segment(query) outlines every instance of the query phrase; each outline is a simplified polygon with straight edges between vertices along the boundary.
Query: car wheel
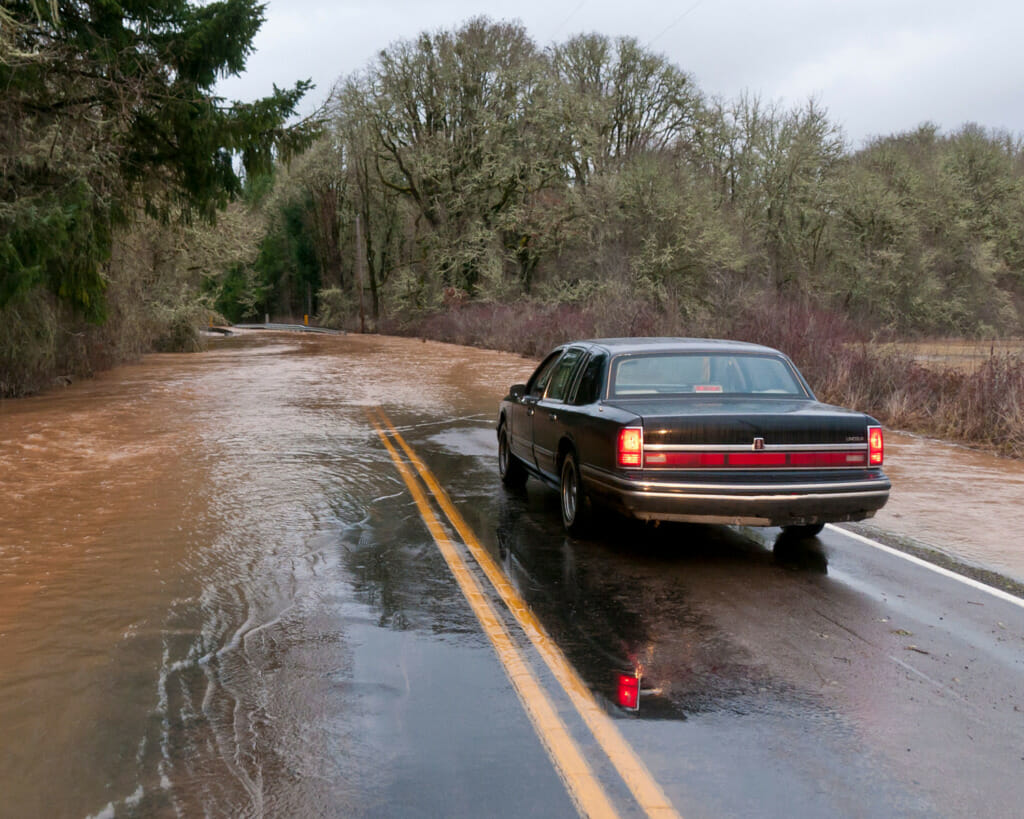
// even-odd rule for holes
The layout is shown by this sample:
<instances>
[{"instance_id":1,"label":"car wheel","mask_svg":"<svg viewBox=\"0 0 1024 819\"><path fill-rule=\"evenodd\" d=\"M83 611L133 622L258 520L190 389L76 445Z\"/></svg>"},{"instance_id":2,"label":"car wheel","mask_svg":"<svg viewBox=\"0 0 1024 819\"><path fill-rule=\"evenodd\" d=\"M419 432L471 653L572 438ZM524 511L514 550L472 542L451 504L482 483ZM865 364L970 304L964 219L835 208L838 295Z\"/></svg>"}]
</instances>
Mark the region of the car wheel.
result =
<instances>
[{"instance_id":1,"label":"car wheel","mask_svg":"<svg viewBox=\"0 0 1024 819\"><path fill-rule=\"evenodd\" d=\"M817 523L819 524L783 526L783 530L789 537L801 539L811 538L819 534L824 528L825 523Z\"/></svg>"},{"instance_id":2,"label":"car wheel","mask_svg":"<svg viewBox=\"0 0 1024 819\"><path fill-rule=\"evenodd\" d=\"M573 452L565 456L562 466L560 487L561 509L563 526L568 533L573 536L580 536L585 535L589 527L590 519L588 501L581 483L579 470Z\"/></svg>"},{"instance_id":3,"label":"car wheel","mask_svg":"<svg viewBox=\"0 0 1024 819\"><path fill-rule=\"evenodd\" d=\"M498 434L499 444L498 461L500 477L504 485L511 488L520 488L525 485L527 474L523 465L511 452L506 425L502 424Z\"/></svg>"}]
</instances>

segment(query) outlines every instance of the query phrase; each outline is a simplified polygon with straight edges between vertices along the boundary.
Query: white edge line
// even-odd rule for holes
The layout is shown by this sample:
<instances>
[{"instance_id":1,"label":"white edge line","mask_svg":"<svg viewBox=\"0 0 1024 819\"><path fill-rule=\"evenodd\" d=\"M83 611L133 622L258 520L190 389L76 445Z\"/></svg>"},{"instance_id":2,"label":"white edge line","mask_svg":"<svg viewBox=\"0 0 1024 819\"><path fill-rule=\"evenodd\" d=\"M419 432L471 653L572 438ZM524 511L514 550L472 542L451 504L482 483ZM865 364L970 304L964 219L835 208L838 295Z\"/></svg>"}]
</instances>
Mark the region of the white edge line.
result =
<instances>
[{"instance_id":1,"label":"white edge line","mask_svg":"<svg viewBox=\"0 0 1024 819\"><path fill-rule=\"evenodd\" d=\"M876 541L852 531L827 523L826 528L839 533L925 568L951 579L959 581L975 589L989 594L1008 603L1024 608L1024 600L1002 590L952 571L920 558Z\"/></svg>"}]
</instances>

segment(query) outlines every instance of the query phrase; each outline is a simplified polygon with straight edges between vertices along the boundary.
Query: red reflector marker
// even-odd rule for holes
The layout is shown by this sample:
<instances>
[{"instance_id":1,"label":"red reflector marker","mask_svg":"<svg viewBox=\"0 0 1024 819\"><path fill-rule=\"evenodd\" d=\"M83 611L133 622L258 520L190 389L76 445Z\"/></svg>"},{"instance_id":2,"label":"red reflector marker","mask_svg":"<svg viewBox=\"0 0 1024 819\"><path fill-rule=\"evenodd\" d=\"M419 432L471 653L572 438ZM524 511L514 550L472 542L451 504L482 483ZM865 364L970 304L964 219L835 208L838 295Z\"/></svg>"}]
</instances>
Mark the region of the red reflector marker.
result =
<instances>
[{"instance_id":1,"label":"red reflector marker","mask_svg":"<svg viewBox=\"0 0 1024 819\"><path fill-rule=\"evenodd\" d=\"M884 459L884 439L883 432L881 427L868 427L868 432L869 466L882 466Z\"/></svg>"},{"instance_id":2,"label":"red reflector marker","mask_svg":"<svg viewBox=\"0 0 1024 819\"><path fill-rule=\"evenodd\" d=\"M642 463L643 437L643 430L639 428L626 428L620 430L618 442L618 466L623 467L640 467Z\"/></svg>"},{"instance_id":3,"label":"red reflector marker","mask_svg":"<svg viewBox=\"0 0 1024 819\"><path fill-rule=\"evenodd\" d=\"M617 678L617 704L624 709L635 711L639 710L639 693L640 679L638 676L627 674L619 674Z\"/></svg>"}]
</instances>

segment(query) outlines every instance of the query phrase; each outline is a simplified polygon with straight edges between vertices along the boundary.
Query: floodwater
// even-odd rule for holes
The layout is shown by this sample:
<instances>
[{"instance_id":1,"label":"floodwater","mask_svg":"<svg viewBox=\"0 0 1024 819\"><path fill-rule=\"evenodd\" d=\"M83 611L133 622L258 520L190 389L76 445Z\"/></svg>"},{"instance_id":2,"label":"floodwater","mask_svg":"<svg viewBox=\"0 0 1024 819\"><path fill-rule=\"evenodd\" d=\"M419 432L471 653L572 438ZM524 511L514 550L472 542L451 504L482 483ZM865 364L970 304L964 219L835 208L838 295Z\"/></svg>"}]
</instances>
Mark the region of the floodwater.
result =
<instances>
[{"instance_id":1,"label":"floodwater","mask_svg":"<svg viewBox=\"0 0 1024 819\"><path fill-rule=\"evenodd\" d=\"M994 570L1024 584L1024 461L997 456L937 440L889 433L886 438L886 471L894 485L888 504L870 522L880 529L909 536L950 555L980 567Z\"/></svg>"},{"instance_id":2,"label":"floodwater","mask_svg":"<svg viewBox=\"0 0 1024 819\"><path fill-rule=\"evenodd\" d=\"M418 440L451 458L450 488L457 502L493 484L504 514L496 533L511 574L542 611L545 594L573 627L609 618L608 637L578 649L573 658L598 682L626 625L648 637L624 641L650 652L655 632L670 644L680 702L693 711L714 697L727 632L715 634L704 677L693 673L696 639L688 641L686 606L697 602L736 631L756 627L758 617L730 618L714 607L730 575L753 573L748 589L764 582L770 557L725 530L714 535L733 551L711 583L699 583L692 563L647 566L607 548L574 550L556 521L497 491L492 420L507 385L525 380L534 363L516 356L404 339L251 334L216 341L206 354L156 356L44 396L0 404L0 814L16 816L227 815L474 815L481 807L448 778L472 781L503 771L508 775L485 781L490 804L522 816L572 813L559 784L532 734L437 551L423 542L422 524L408 508L407 494L365 414L380 404ZM920 439L889 436L888 468L897 489L877 523L1024 578L1019 532L1024 531L1024 466ZM426 748L451 720L429 697L458 690L479 692L459 703L468 733L500 723L484 740L424 751L402 747L414 737ZM773 579L782 590L765 608L784 621L794 582L814 593L814 612L831 596L859 613L863 603L852 592L820 591L812 578L787 569ZM667 573L679 580L653 603L617 588L618 579L649 570L644 589ZM620 613L610 596L578 605L564 587L591 575L630 603ZM532 553L553 556L549 573L523 569ZM851 682L861 698L884 676ZM880 639L898 639L886 620L874 619ZM668 768L693 737L663 754ZM768 633L738 644L767 647ZM612 564L588 575L587 560ZM723 727L716 722L707 739L713 746ZM550 498L534 491L530 503L544 505Z\"/></svg>"},{"instance_id":3,"label":"floodwater","mask_svg":"<svg viewBox=\"0 0 1024 819\"><path fill-rule=\"evenodd\" d=\"M344 636L406 607L379 596L412 594L444 573L438 559L401 563L423 574L390 583L361 551L371 528L393 526L386 508L402 490L364 412L387 398L388 407L427 407L453 419L475 407L496 405L502 385L522 375L521 360L469 349L455 362L450 345L359 337L248 335L216 342L204 355L158 355L46 395L0 405L0 815L309 814L363 813L382 766L348 744L359 732L351 717L333 720L328 702L371 697L351 681L354 651ZM429 622L400 625L437 632L470 628L457 590L436 592Z\"/></svg>"}]
</instances>

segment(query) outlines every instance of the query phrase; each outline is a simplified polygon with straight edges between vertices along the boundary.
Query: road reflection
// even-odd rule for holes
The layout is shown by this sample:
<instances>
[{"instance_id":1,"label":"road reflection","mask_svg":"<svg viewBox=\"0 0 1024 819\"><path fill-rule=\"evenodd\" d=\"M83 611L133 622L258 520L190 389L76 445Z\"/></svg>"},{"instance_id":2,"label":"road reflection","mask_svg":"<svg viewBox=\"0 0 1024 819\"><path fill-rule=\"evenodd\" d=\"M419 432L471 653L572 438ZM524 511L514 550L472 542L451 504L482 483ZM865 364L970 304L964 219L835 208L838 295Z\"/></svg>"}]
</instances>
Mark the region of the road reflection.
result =
<instances>
[{"instance_id":1,"label":"road reflection","mask_svg":"<svg viewBox=\"0 0 1024 819\"><path fill-rule=\"evenodd\" d=\"M819 539L799 539L780 534L769 548L747 531L718 526L684 525L648 526L618 519L602 520L600 536L583 541L564 536L559 525L556 494L531 483L528 489L517 492L501 489L495 533L498 555L506 573L590 687L610 704L615 703L619 674L639 672L642 678L638 718L685 720L690 714L724 710L742 712L765 707L765 702L806 701L808 695L766 671L733 630L725 626L709 604L709 596L718 607L722 597L744 594L743 588L762 590L793 582L792 575L827 576L828 558Z\"/></svg>"}]
</instances>

